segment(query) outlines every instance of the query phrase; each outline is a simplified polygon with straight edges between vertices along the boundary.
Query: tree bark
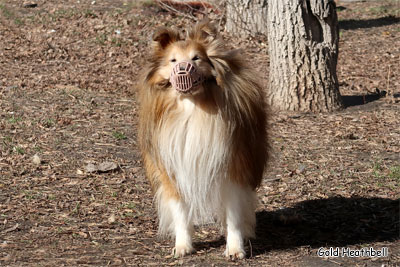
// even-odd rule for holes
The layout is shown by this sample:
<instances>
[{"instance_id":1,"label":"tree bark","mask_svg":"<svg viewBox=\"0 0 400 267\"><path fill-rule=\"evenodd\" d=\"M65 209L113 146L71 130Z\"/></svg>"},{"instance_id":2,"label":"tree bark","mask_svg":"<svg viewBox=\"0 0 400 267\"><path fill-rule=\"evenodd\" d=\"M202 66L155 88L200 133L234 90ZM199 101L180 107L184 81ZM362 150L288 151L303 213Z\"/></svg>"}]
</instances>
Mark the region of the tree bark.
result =
<instances>
[{"instance_id":1,"label":"tree bark","mask_svg":"<svg viewBox=\"0 0 400 267\"><path fill-rule=\"evenodd\" d=\"M226 30L236 35L247 36L253 36L259 34L267 34L267 0L226 0Z\"/></svg>"},{"instance_id":2,"label":"tree bark","mask_svg":"<svg viewBox=\"0 0 400 267\"><path fill-rule=\"evenodd\" d=\"M339 91L336 70L338 54L338 42L339 38L337 17L335 4L333 0L269 0L268 5L268 39L270 62L269 89L267 97L269 103L274 109L309 112L328 112L340 109L343 105Z\"/></svg>"}]
</instances>

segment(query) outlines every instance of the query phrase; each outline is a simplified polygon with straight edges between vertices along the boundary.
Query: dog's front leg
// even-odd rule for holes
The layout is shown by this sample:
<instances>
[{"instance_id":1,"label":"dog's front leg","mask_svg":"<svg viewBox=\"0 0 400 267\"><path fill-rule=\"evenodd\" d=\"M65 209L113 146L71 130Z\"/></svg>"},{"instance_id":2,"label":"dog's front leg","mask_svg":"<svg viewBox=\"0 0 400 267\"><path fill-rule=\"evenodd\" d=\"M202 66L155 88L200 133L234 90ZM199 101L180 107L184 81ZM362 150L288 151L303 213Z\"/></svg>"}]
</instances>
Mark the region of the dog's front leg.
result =
<instances>
[{"instance_id":1,"label":"dog's front leg","mask_svg":"<svg viewBox=\"0 0 400 267\"><path fill-rule=\"evenodd\" d=\"M240 208L239 199L230 199L226 204L226 230L227 234L226 239L226 245L225 256L234 260L237 259L243 259L245 256L245 254L242 230L242 216Z\"/></svg>"},{"instance_id":2,"label":"dog's front leg","mask_svg":"<svg viewBox=\"0 0 400 267\"><path fill-rule=\"evenodd\" d=\"M192 244L193 225L189 217L188 209L186 205L183 201L179 200L172 199L168 201L171 214L173 218L173 226L175 237L175 246L173 252L174 257L182 257L189 254L193 253L194 251Z\"/></svg>"},{"instance_id":3,"label":"dog's front leg","mask_svg":"<svg viewBox=\"0 0 400 267\"><path fill-rule=\"evenodd\" d=\"M253 190L236 184L237 183L229 182L224 188L223 194L225 206L225 219L226 235L226 245L225 256L234 260L245 258L246 255L244 247L244 241L251 237L254 237L255 219L255 194Z\"/></svg>"}]
</instances>

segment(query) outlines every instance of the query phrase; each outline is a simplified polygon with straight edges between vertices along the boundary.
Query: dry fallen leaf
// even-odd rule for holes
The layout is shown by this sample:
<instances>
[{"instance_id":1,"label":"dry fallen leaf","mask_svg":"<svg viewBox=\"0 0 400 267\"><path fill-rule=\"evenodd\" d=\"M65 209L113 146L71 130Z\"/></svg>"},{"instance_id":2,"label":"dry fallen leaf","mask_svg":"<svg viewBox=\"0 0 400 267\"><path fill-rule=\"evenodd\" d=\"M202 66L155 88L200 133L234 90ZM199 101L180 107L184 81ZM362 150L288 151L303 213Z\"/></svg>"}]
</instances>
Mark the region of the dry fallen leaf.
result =
<instances>
[{"instance_id":1,"label":"dry fallen leaf","mask_svg":"<svg viewBox=\"0 0 400 267\"><path fill-rule=\"evenodd\" d=\"M114 171L119 169L119 167L116 163L112 162L103 162L99 164L94 164L90 163L86 165L85 170L89 173L98 172L102 173L103 172L107 172Z\"/></svg>"},{"instance_id":2,"label":"dry fallen leaf","mask_svg":"<svg viewBox=\"0 0 400 267\"><path fill-rule=\"evenodd\" d=\"M107 220L109 224L111 224L115 222L116 220L115 215L113 214L107 219L109 220Z\"/></svg>"},{"instance_id":3,"label":"dry fallen leaf","mask_svg":"<svg viewBox=\"0 0 400 267\"><path fill-rule=\"evenodd\" d=\"M41 159L38 154L35 154L32 158L32 162L36 165L40 165L41 163Z\"/></svg>"},{"instance_id":4,"label":"dry fallen leaf","mask_svg":"<svg viewBox=\"0 0 400 267\"><path fill-rule=\"evenodd\" d=\"M14 226L7 229L1 232L3 233L3 234L11 232L17 230L19 228L19 224L17 222Z\"/></svg>"},{"instance_id":5,"label":"dry fallen leaf","mask_svg":"<svg viewBox=\"0 0 400 267\"><path fill-rule=\"evenodd\" d=\"M88 234L84 232L78 232L78 235L84 238L87 238L88 236Z\"/></svg>"}]
</instances>

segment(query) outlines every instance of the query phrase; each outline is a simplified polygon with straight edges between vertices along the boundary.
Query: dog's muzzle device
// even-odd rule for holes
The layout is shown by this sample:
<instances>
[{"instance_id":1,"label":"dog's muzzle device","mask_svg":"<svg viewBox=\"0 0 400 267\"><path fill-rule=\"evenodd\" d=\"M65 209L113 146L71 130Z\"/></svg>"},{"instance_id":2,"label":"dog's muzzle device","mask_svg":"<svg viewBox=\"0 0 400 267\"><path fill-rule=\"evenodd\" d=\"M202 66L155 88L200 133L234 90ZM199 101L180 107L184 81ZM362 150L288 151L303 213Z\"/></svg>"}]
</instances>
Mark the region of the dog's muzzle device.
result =
<instances>
[{"instance_id":1,"label":"dog's muzzle device","mask_svg":"<svg viewBox=\"0 0 400 267\"><path fill-rule=\"evenodd\" d=\"M189 93L201 85L205 78L197 70L196 66L189 62L183 61L178 63L173 67L170 77L170 82L177 91L181 93Z\"/></svg>"}]
</instances>

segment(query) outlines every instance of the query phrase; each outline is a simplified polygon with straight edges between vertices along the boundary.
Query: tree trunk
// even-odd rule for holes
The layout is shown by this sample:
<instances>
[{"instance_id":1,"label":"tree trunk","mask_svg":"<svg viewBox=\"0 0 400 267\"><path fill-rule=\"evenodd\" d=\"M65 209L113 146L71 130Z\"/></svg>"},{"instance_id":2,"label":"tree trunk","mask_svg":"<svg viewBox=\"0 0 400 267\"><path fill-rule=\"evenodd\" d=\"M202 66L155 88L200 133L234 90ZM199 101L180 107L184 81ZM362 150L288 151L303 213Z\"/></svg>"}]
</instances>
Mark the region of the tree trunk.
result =
<instances>
[{"instance_id":1,"label":"tree trunk","mask_svg":"<svg viewBox=\"0 0 400 267\"><path fill-rule=\"evenodd\" d=\"M342 102L338 87L336 69L338 54L338 25L335 4L333 0L271 0L268 3L268 39L270 62L269 89L267 96L270 105L275 109L310 112L328 112L342 108Z\"/></svg>"},{"instance_id":2,"label":"tree trunk","mask_svg":"<svg viewBox=\"0 0 400 267\"><path fill-rule=\"evenodd\" d=\"M226 30L236 35L247 36L261 34L267 34L267 0L226 0Z\"/></svg>"}]
</instances>

